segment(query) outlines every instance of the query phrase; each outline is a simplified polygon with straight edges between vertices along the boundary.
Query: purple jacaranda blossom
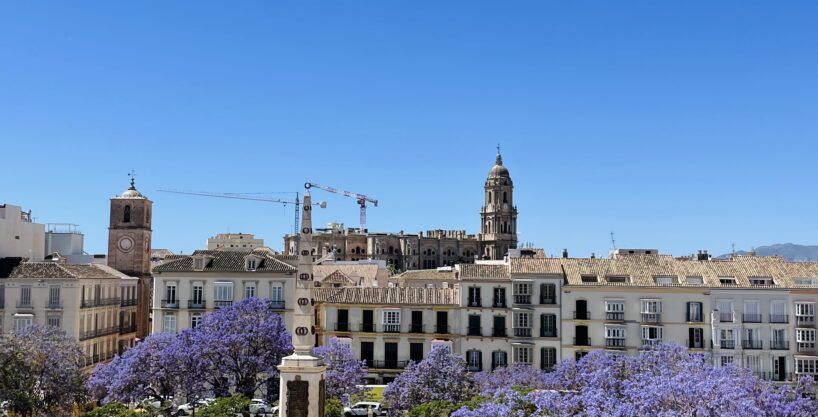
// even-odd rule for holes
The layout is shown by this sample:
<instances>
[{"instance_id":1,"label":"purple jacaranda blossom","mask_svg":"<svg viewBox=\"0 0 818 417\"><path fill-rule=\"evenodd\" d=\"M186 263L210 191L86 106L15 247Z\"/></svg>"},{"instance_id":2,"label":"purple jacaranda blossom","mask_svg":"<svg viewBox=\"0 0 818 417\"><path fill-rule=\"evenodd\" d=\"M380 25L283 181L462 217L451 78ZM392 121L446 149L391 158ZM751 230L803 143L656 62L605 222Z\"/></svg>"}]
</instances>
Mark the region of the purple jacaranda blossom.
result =
<instances>
[{"instance_id":1,"label":"purple jacaranda blossom","mask_svg":"<svg viewBox=\"0 0 818 417\"><path fill-rule=\"evenodd\" d=\"M69 412L73 405L81 403L86 400L85 380L81 370L84 364L84 356L77 342L65 334L62 330L52 326L35 325L4 336L0 342L0 399L9 401L9 409L20 415L61 415Z\"/></svg>"},{"instance_id":2,"label":"purple jacaranda blossom","mask_svg":"<svg viewBox=\"0 0 818 417\"><path fill-rule=\"evenodd\" d=\"M356 360L352 351L348 345L341 343L335 338L331 338L327 345L317 347L313 349L313 354L318 357L322 358L326 368L326 398L336 398L346 402L350 396L355 396L364 392L363 384L365 383L366 370L365 361L360 361Z\"/></svg>"},{"instance_id":3,"label":"purple jacaranda blossom","mask_svg":"<svg viewBox=\"0 0 818 417\"><path fill-rule=\"evenodd\" d=\"M427 356L420 362L411 362L404 371L387 386L383 393L384 400L390 407L390 416L396 416L416 405L435 400L447 401L454 404L467 400L475 393L473 382L471 376L467 370L467 364L463 358L453 354L444 346L435 346Z\"/></svg>"},{"instance_id":4,"label":"purple jacaranda blossom","mask_svg":"<svg viewBox=\"0 0 818 417\"><path fill-rule=\"evenodd\" d=\"M190 353L201 366L199 375L205 379L217 394L226 394L228 384L238 393L252 399L259 387L278 375L278 366L283 358L292 352L291 336L285 327L282 317L273 311L271 301L253 297L241 301L228 308L220 309L203 317L202 322L191 334L192 342Z\"/></svg>"},{"instance_id":5,"label":"purple jacaranda blossom","mask_svg":"<svg viewBox=\"0 0 818 417\"><path fill-rule=\"evenodd\" d=\"M492 397L500 391L505 391L511 388L517 387L529 390L544 388L544 380L545 372L535 368L527 364L512 364L505 367L500 367L492 371L485 371L474 374L474 380L478 394L487 397Z\"/></svg>"}]
</instances>

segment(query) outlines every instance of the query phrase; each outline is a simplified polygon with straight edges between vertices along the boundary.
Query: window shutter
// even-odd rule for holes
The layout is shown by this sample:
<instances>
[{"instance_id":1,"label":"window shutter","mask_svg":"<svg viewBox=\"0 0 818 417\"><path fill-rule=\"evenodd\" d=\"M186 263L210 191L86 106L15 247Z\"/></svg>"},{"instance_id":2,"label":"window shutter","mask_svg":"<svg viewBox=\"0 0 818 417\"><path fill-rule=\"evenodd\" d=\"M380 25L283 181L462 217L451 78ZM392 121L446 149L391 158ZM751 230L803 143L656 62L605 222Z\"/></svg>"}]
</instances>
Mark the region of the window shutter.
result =
<instances>
[{"instance_id":1,"label":"window shutter","mask_svg":"<svg viewBox=\"0 0 818 417\"><path fill-rule=\"evenodd\" d=\"M482 362L483 364L482 357L482 351L478 351L477 355L478 357L478 371L482 371Z\"/></svg>"}]
</instances>

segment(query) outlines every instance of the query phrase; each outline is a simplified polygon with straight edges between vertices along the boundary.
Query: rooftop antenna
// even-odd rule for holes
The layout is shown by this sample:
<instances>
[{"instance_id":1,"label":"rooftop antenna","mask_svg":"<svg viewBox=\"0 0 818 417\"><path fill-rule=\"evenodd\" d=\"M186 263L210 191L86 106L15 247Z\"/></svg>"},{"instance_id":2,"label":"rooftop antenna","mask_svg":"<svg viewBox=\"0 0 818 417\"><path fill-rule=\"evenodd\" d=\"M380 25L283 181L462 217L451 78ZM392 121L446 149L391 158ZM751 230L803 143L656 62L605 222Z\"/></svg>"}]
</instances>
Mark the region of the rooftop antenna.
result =
<instances>
[{"instance_id":1,"label":"rooftop antenna","mask_svg":"<svg viewBox=\"0 0 818 417\"><path fill-rule=\"evenodd\" d=\"M610 232L610 233L612 248L614 250L616 250L615 235L613 231Z\"/></svg>"},{"instance_id":2,"label":"rooftop antenna","mask_svg":"<svg viewBox=\"0 0 818 417\"><path fill-rule=\"evenodd\" d=\"M735 256L735 243L731 243L731 249L732 247L731 252L732 256Z\"/></svg>"}]
</instances>

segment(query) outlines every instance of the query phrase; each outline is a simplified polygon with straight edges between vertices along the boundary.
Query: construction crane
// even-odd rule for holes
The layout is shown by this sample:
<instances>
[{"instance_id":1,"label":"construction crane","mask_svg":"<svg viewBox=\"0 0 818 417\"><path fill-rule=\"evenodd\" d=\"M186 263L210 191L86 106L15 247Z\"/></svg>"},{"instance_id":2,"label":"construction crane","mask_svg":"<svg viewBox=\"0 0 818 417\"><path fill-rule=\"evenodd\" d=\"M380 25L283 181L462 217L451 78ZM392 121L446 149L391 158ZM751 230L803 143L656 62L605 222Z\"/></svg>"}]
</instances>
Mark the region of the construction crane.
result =
<instances>
[{"instance_id":1,"label":"construction crane","mask_svg":"<svg viewBox=\"0 0 818 417\"><path fill-rule=\"evenodd\" d=\"M366 229L366 212L367 202L372 203L376 208L378 205L378 200L374 199L362 194L342 190L314 183L306 182L304 188L309 189L313 187L329 192L343 195L347 197L355 198L360 207L360 229L362 233Z\"/></svg>"},{"instance_id":2,"label":"construction crane","mask_svg":"<svg viewBox=\"0 0 818 417\"><path fill-rule=\"evenodd\" d=\"M301 205L299 193L295 192L296 197L295 200L285 200L273 198L266 198L258 197L253 194L245 193L222 193L199 191L191 191L165 188L161 188L157 191L169 193L200 196L211 197L247 200L284 204L285 208L289 204L294 205L295 209L294 217L293 234L298 235L300 231L300 207ZM312 203L313 206L318 206L322 208L326 207L326 201L321 201L316 203Z\"/></svg>"}]
</instances>

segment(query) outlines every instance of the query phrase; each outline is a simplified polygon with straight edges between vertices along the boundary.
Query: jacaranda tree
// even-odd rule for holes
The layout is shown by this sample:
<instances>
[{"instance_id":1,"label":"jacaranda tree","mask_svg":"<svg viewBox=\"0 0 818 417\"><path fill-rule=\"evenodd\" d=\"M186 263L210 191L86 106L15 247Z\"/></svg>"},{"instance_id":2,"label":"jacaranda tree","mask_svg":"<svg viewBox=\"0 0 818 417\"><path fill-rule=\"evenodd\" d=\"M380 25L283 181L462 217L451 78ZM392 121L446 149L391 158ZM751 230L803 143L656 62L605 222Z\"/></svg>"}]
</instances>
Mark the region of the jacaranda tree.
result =
<instances>
[{"instance_id":1,"label":"jacaranda tree","mask_svg":"<svg viewBox=\"0 0 818 417\"><path fill-rule=\"evenodd\" d=\"M62 415L68 412L73 405L82 403L86 400L85 380L81 370L84 364L84 356L76 341L65 334L65 332L55 327L35 325L0 338L0 399L8 401L10 410L22 416L51 415Z\"/></svg>"},{"instance_id":2,"label":"jacaranda tree","mask_svg":"<svg viewBox=\"0 0 818 417\"><path fill-rule=\"evenodd\" d=\"M482 396L491 397L498 393L504 392L512 388L519 388L528 390L543 389L544 385L545 372L535 368L527 364L512 364L508 366L498 368L492 371L485 371L474 374L474 380L477 390Z\"/></svg>"},{"instance_id":3,"label":"jacaranda tree","mask_svg":"<svg viewBox=\"0 0 818 417\"><path fill-rule=\"evenodd\" d=\"M601 351L594 351L579 361L565 361L557 365L554 371L544 375L542 389L529 392L518 390L497 390L491 384L484 401L473 407L464 407L452 414L452 417L547 416L769 416L797 417L818 415L818 402L806 395L812 388L805 379L795 387L777 387L754 376L749 370L732 366L713 368L708 355L688 352L685 348L674 345L661 345L632 356Z\"/></svg>"},{"instance_id":4,"label":"jacaranda tree","mask_svg":"<svg viewBox=\"0 0 818 417\"><path fill-rule=\"evenodd\" d=\"M472 380L467 370L467 364L463 358L451 353L447 347L438 345L420 362L411 362L404 371L391 383L387 386L383 393L384 401L390 406L390 415L399 415L417 405L437 400L446 401L456 404L469 399L475 392Z\"/></svg>"},{"instance_id":5,"label":"jacaranda tree","mask_svg":"<svg viewBox=\"0 0 818 417\"><path fill-rule=\"evenodd\" d=\"M313 354L318 357L322 358L327 368L326 373L326 398L334 398L345 401L364 392L363 384L365 383L366 370L365 361L360 361L356 360L352 351L348 345L341 343L335 338L331 338L328 344L313 349Z\"/></svg>"},{"instance_id":6,"label":"jacaranda tree","mask_svg":"<svg viewBox=\"0 0 818 417\"><path fill-rule=\"evenodd\" d=\"M163 402L172 397L189 401L205 395L207 390L224 396L231 390L250 398L264 382L277 376L277 367L282 357L292 353L291 340L280 315L273 312L269 300L250 298L204 316L201 324L194 329L183 331L177 335L162 333L150 336L107 364L98 366L88 381L88 387L94 398L107 402L111 401L132 402L149 398Z\"/></svg>"}]
</instances>

